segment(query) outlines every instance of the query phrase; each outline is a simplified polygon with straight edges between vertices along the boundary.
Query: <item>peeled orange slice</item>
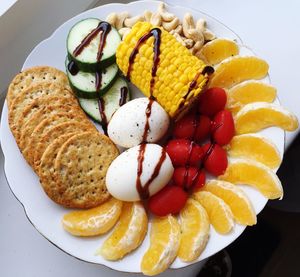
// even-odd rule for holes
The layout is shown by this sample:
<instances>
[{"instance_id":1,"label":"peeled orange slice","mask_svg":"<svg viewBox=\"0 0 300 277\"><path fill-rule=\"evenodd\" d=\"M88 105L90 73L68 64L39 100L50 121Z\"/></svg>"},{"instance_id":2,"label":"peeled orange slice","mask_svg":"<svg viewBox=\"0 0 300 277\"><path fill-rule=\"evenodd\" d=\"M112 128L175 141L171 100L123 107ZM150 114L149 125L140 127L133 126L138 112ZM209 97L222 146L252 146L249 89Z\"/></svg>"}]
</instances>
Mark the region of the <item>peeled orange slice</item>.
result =
<instances>
[{"instance_id":1,"label":"peeled orange slice","mask_svg":"<svg viewBox=\"0 0 300 277\"><path fill-rule=\"evenodd\" d=\"M226 233L230 232L234 225L234 222L232 213L229 206L220 198L216 196L210 192L206 191L198 191L191 196L196 200L203 206L207 213L209 218L210 223L212 224L216 231L222 234L226 234Z\"/></svg>"},{"instance_id":2,"label":"peeled orange slice","mask_svg":"<svg viewBox=\"0 0 300 277\"><path fill-rule=\"evenodd\" d=\"M176 218L171 215L164 217L155 217L152 222L151 226L150 241L150 246L144 255L142 259L141 266L141 271L146 275L156 275L164 271L169 267L176 257L178 251L180 240L180 226L178 223Z\"/></svg>"},{"instance_id":3,"label":"peeled orange slice","mask_svg":"<svg viewBox=\"0 0 300 277\"><path fill-rule=\"evenodd\" d=\"M280 154L276 146L272 142L265 138L259 135L255 134L245 134L243 135L238 135L233 137L229 145L227 145L227 149L229 156L237 158L248 158L262 163L267 166L271 168L276 168L280 166L281 160Z\"/></svg>"},{"instance_id":4,"label":"peeled orange slice","mask_svg":"<svg viewBox=\"0 0 300 277\"><path fill-rule=\"evenodd\" d=\"M238 54L239 52L239 48L237 44L234 41L226 39L218 38L220 39L215 39L205 44L202 48L200 52L201 55L208 64L213 65L220 63L223 60L227 58Z\"/></svg>"},{"instance_id":5,"label":"peeled orange slice","mask_svg":"<svg viewBox=\"0 0 300 277\"><path fill-rule=\"evenodd\" d=\"M243 225L252 225L256 224L256 215L251 203L248 198L246 194L239 188L231 183L220 180L210 180L203 188L204 191L208 191L220 198L224 200L225 203L229 206L231 210L235 220L239 223Z\"/></svg>"},{"instance_id":6,"label":"peeled orange slice","mask_svg":"<svg viewBox=\"0 0 300 277\"><path fill-rule=\"evenodd\" d=\"M116 199L112 198L100 206L91 209L78 211L74 211L67 214L63 216L62 223L64 229L73 235L78 236L93 236L103 234L109 231L115 224L119 218L121 211L122 206L122 202Z\"/></svg>"},{"instance_id":7,"label":"peeled orange slice","mask_svg":"<svg viewBox=\"0 0 300 277\"><path fill-rule=\"evenodd\" d=\"M143 241L147 231L148 224L147 216L144 208L142 204L138 202L124 202L123 205L121 214L120 219L118 223L112 233L109 237L103 244L101 248L97 252L97 254L101 254L105 259L110 260L118 260L122 258L127 254L138 247Z\"/></svg>"},{"instance_id":8,"label":"peeled orange slice","mask_svg":"<svg viewBox=\"0 0 300 277\"><path fill-rule=\"evenodd\" d=\"M243 81L253 79L262 79L267 75L269 66L265 61L256 57L252 56L235 56L225 60L217 66L215 71L211 78L209 85L211 87L216 87L229 88Z\"/></svg>"},{"instance_id":9,"label":"peeled orange slice","mask_svg":"<svg viewBox=\"0 0 300 277\"><path fill-rule=\"evenodd\" d=\"M276 97L276 88L266 83L258 81L250 80L251 81L246 81L239 84L233 87L227 91L227 108L235 113L239 111L244 105L255 102L268 102L270 103L274 101Z\"/></svg>"},{"instance_id":10,"label":"peeled orange slice","mask_svg":"<svg viewBox=\"0 0 300 277\"><path fill-rule=\"evenodd\" d=\"M224 174L218 177L221 179L235 184L243 184L252 186L258 189L263 195L269 199L275 199L283 197L283 189L280 181L276 174L272 170L261 163L252 160L244 159L239 159L232 161L230 161Z\"/></svg>"},{"instance_id":11,"label":"peeled orange slice","mask_svg":"<svg viewBox=\"0 0 300 277\"><path fill-rule=\"evenodd\" d=\"M190 198L187 202L184 208L180 211L181 235L181 240L179 249L178 253L178 257L183 261L188 262L192 261L198 258L205 248L209 237L209 230L210 224L208 216L206 211L199 202L195 200Z\"/></svg>"},{"instance_id":12,"label":"peeled orange slice","mask_svg":"<svg viewBox=\"0 0 300 277\"><path fill-rule=\"evenodd\" d=\"M273 104L261 102L246 104L235 116L235 124L236 132L239 134L251 133L256 132L268 127L275 126L279 127L287 131L295 131L298 127L298 121L295 115L281 107Z\"/></svg>"}]
</instances>

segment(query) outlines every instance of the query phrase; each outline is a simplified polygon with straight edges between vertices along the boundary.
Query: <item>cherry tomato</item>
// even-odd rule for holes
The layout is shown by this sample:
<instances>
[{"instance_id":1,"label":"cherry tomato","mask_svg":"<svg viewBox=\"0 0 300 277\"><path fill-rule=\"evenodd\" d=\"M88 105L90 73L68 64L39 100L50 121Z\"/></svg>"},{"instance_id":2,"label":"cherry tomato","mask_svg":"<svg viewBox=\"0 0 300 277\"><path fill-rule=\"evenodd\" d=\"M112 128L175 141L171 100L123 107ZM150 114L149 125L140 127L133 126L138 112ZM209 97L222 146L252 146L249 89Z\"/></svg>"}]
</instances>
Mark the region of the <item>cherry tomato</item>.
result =
<instances>
[{"instance_id":1,"label":"cherry tomato","mask_svg":"<svg viewBox=\"0 0 300 277\"><path fill-rule=\"evenodd\" d=\"M171 186L167 185L161 190L157 193L151 197L149 199L148 206L150 211L154 214L158 216L165 216L169 214L175 214L179 212L184 206L188 198L188 194L181 187L175 186Z\"/></svg>"},{"instance_id":2,"label":"cherry tomato","mask_svg":"<svg viewBox=\"0 0 300 277\"><path fill-rule=\"evenodd\" d=\"M200 115L195 113L191 113L186 115L174 124L173 135L176 138L190 139L194 141L198 141L199 142L207 138L210 132L211 122L210 118L204 115Z\"/></svg>"},{"instance_id":3,"label":"cherry tomato","mask_svg":"<svg viewBox=\"0 0 300 277\"><path fill-rule=\"evenodd\" d=\"M219 111L224 109L227 100L227 96L225 90L221 88L216 87L214 88L210 88L200 95L199 100L199 112L204 115L211 116L215 115Z\"/></svg>"},{"instance_id":4,"label":"cherry tomato","mask_svg":"<svg viewBox=\"0 0 300 277\"><path fill-rule=\"evenodd\" d=\"M235 131L234 122L231 112L227 110L222 110L215 115L213 124L212 125L212 136L215 142L220 145L225 145L229 143L234 135Z\"/></svg>"},{"instance_id":5,"label":"cherry tomato","mask_svg":"<svg viewBox=\"0 0 300 277\"><path fill-rule=\"evenodd\" d=\"M220 146L217 144L215 144L208 143L203 146L204 154L204 168L210 173L216 176L218 176L224 174L228 164L227 155L226 151Z\"/></svg>"},{"instance_id":6,"label":"cherry tomato","mask_svg":"<svg viewBox=\"0 0 300 277\"><path fill-rule=\"evenodd\" d=\"M205 173L204 171L194 167L179 167L175 169L173 176L174 181L175 185L176 185L185 189L188 190L192 188L194 189L198 189L202 187L204 185L205 181Z\"/></svg>"},{"instance_id":7,"label":"cherry tomato","mask_svg":"<svg viewBox=\"0 0 300 277\"><path fill-rule=\"evenodd\" d=\"M175 139L169 141L166 147L166 150L174 166L184 166L186 165L199 166L201 162L201 160L203 156L203 151L201 147L195 143L185 139Z\"/></svg>"}]
</instances>

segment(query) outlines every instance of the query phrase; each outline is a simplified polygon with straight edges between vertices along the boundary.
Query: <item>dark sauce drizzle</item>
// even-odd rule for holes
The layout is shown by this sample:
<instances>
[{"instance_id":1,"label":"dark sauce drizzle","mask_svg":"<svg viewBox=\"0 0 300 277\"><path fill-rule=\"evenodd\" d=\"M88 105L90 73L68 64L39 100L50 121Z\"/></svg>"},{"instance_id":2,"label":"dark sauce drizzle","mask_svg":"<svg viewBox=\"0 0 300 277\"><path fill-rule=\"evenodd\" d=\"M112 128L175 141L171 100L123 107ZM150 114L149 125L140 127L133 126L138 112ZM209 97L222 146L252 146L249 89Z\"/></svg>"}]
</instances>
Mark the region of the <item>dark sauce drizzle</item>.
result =
<instances>
[{"instance_id":1,"label":"dark sauce drizzle","mask_svg":"<svg viewBox=\"0 0 300 277\"><path fill-rule=\"evenodd\" d=\"M101 21L96 28L93 29L81 42L75 49L72 54L76 57L87 47L96 36L100 33L100 40L97 53L97 63L101 60L103 54L103 50L106 43L107 36L111 30L111 26L108 22ZM98 99L98 106L102 123L102 128L107 136L107 118L105 112L105 103L103 98L99 94ZM98 69L95 73L95 87L97 92L101 90L102 76L102 70ZM69 71L72 75L76 75L79 71L78 67L74 61L70 61L67 67Z\"/></svg>"},{"instance_id":2,"label":"dark sauce drizzle","mask_svg":"<svg viewBox=\"0 0 300 277\"><path fill-rule=\"evenodd\" d=\"M203 70L199 72L197 72L195 76L191 82L189 86L189 88L187 92L183 97L183 99L186 99L192 90L196 88L197 85L197 81L200 75L205 75L209 76L214 73L214 68L210 66L205 66Z\"/></svg>"},{"instance_id":3,"label":"dark sauce drizzle","mask_svg":"<svg viewBox=\"0 0 300 277\"><path fill-rule=\"evenodd\" d=\"M97 63L101 60L103 54L103 50L105 45L107 36L111 30L111 25L105 21L101 21L96 28L91 31L81 42L75 49L72 54L76 57L81 54L84 49L89 45L96 36L100 33L100 40L97 53ZM103 98L99 94L98 99L98 106L102 123L102 127L105 134L107 135L107 118L105 112L105 103ZM102 77L102 69L97 69L95 73L95 85L96 91L100 91L101 87ZM77 64L74 61L70 61L68 65L68 70L72 75L76 75L79 71Z\"/></svg>"},{"instance_id":4,"label":"dark sauce drizzle","mask_svg":"<svg viewBox=\"0 0 300 277\"><path fill-rule=\"evenodd\" d=\"M68 70L71 74L72 75L74 76L77 75L78 71L79 73L79 69L78 67L74 61L70 61L67 66Z\"/></svg>"},{"instance_id":5,"label":"dark sauce drizzle","mask_svg":"<svg viewBox=\"0 0 300 277\"><path fill-rule=\"evenodd\" d=\"M148 134L150 126L149 119L151 115L152 110L152 106L156 98L153 95L153 91L157 69L160 60L159 55L160 57L161 32L160 28L154 28L140 38L135 46L132 51L129 58L129 63L126 77L130 82L130 76L135 58L139 51L140 46L148 40L152 35L154 38L154 43L153 50L154 54L153 59L153 64L151 72L150 88L150 92L149 101L145 112L146 116L146 121L142 138L142 143L140 146L138 157L138 167L137 172L136 187L141 199L147 199L149 196L149 188L152 182L158 175L161 167L166 157L166 153L165 150L162 150L161 156L149 180L142 187L141 178L143 167L144 155L146 147L147 134Z\"/></svg>"},{"instance_id":6,"label":"dark sauce drizzle","mask_svg":"<svg viewBox=\"0 0 300 277\"><path fill-rule=\"evenodd\" d=\"M190 143L187 161L186 163L183 181L182 183L182 187L186 188L185 184L187 183L188 174L188 170L190 166L190 160L192 155L193 147L196 143L194 142L197 132L199 125L199 120L200 114L196 113L193 121L194 129L194 130L191 143ZM192 179L191 183L191 187L193 187L196 183L198 179L201 170L204 166L204 164L209 157L213 150L215 146L215 142L211 139L210 140L211 144L210 145L206 152L205 152L200 165L199 164L199 169L195 175ZM222 124L219 124L212 127L211 133L213 134L216 130L222 126Z\"/></svg>"},{"instance_id":7,"label":"dark sauce drizzle","mask_svg":"<svg viewBox=\"0 0 300 277\"><path fill-rule=\"evenodd\" d=\"M120 93L119 105L120 107L123 106L126 102L127 97L128 93L128 88L126 87L122 87L120 92L121 94Z\"/></svg>"},{"instance_id":8,"label":"dark sauce drizzle","mask_svg":"<svg viewBox=\"0 0 300 277\"><path fill-rule=\"evenodd\" d=\"M136 181L136 187L141 199L145 200L150 197L149 188L150 186L153 181L159 174L162 165L166 158L166 152L162 147L161 155L159 160L155 167L153 172L151 176L147 181L143 187L140 178L142 174L143 168L144 155L147 144L143 143L140 147L139 151L138 160L138 168L137 175L139 176Z\"/></svg>"}]
</instances>

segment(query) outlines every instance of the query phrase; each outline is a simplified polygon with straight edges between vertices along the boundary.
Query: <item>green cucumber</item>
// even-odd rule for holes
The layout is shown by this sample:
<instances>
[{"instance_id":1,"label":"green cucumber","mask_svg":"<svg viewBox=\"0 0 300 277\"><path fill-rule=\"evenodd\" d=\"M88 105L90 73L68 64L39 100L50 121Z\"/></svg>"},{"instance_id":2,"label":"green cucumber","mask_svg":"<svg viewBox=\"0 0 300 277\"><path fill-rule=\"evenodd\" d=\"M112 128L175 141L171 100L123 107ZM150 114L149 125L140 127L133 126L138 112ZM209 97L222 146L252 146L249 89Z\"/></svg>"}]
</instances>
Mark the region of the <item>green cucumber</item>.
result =
<instances>
[{"instance_id":1,"label":"green cucumber","mask_svg":"<svg viewBox=\"0 0 300 277\"><path fill-rule=\"evenodd\" d=\"M100 61L97 60L97 54L99 49L100 39L100 32L96 34L93 38L83 49L79 54L75 55L74 51L91 32L96 29L98 25L102 22L98 19L94 18L89 18L78 22L73 26L69 32L67 39L67 45L68 57L70 61L74 61L80 70L88 72L94 72L110 65L115 62L115 58L116 50L118 46L121 41L121 38L117 30L112 26L106 37L106 38Z\"/></svg>"},{"instance_id":2,"label":"green cucumber","mask_svg":"<svg viewBox=\"0 0 300 277\"><path fill-rule=\"evenodd\" d=\"M125 103L130 100L130 95L128 86L126 81L122 77L118 77L111 88L107 92L103 97L104 105L104 112L106 117L106 121L109 122L111 118L114 113L120 106L121 92L122 88L126 88L127 92L126 98L124 96ZM85 112L94 120L100 123L103 123L103 120L100 114L99 107L98 99L90 99L78 98L80 105Z\"/></svg>"},{"instance_id":3,"label":"green cucumber","mask_svg":"<svg viewBox=\"0 0 300 277\"><path fill-rule=\"evenodd\" d=\"M104 69L101 74L101 85L99 90L96 89L96 73L91 73L82 71L78 71L75 75L71 74L68 68L68 60L66 60L66 70L70 85L73 90L78 97L90 99L92 98L96 98L106 93L113 84L118 76L118 66L115 64L113 64Z\"/></svg>"}]
</instances>

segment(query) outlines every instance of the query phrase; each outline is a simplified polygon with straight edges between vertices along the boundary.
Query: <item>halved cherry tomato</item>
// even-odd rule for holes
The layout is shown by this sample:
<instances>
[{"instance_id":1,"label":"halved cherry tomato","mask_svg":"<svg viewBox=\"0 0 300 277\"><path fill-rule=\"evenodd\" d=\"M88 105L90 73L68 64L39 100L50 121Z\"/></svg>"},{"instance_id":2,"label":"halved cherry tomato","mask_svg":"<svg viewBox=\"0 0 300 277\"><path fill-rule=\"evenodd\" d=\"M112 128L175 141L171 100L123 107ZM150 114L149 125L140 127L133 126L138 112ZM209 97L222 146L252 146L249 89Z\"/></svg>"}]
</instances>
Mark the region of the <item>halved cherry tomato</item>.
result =
<instances>
[{"instance_id":1,"label":"halved cherry tomato","mask_svg":"<svg viewBox=\"0 0 300 277\"><path fill-rule=\"evenodd\" d=\"M207 138L210 132L211 121L210 118L204 115L200 115L195 113L189 113L175 123L173 131L173 135L175 138L179 138L188 139L199 142Z\"/></svg>"},{"instance_id":2,"label":"halved cherry tomato","mask_svg":"<svg viewBox=\"0 0 300 277\"><path fill-rule=\"evenodd\" d=\"M215 144L208 143L203 146L204 156L203 160L204 164L204 168L210 173L216 176L218 176L224 174L228 164L227 155L226 151L220 146L217 144Z\"/></svg>"},{"instance_id":3,"label":"halved cherry tomato","mask_svg":"<svg viewBox=\"0 0 300 277\"><path fill-rule=\"evenodd\" d=\"M169 141L166 147L166 150L174 166L183 166L187 165L196 166L196 167L200 165L202 157L203 157L203 151L201 147L195 143L189 140L183 139L175 139Z\"/></svg>"},{"instance_id":4,"label":"halved cherry tomato","mask_svg":"<svg viewBox=\"0 0 300 277\"><path fill-rule=\"evenodd\" d=\"M175 184L176 185L183 188L187 190L193 188L193 190L201 188L204 185L205 181L205 172L202 170L198 168L194 167L179 167L177 168L176 168L173 175L173 179Z\"/></svg>"},{"instance_id":5,"label":"halved cherry tomato","mask_svg":"<svg viewBox=\"0 0 300 277\"><path fill-rule=\"evenodd\" d=\"M200 113L208 116L212 116L214 115L221 110L223 110L225 106L227 100L227 96L225 90L221 88L215 87L214 88L210 88L203 93L199 96L199 111Z\"/></svg>"},{"instance_id":6,"label":"halved cherry tomato","mask_svg":"<svg viewBox=\"0 0 300 277\"><path fill-rule=\"evenodd\" d=\"M169 214L175 214L179 212L184 206L188 198L188 194L181 187L175 186L171 186L167 185L161 190L157 193L151 197L149 198L148 205L150 211L154 214L158 216L165 216Z\"/></svg>"},{"instance_id":7,"label":"halved cherry tomato","mask_svg":"<svg viewBox=\"0 0 300 277\"><path fill-rule=\"evenodd\" d=\"M214 141L218 144L222 146L228 144L231 140L234 135L235 131L234 122L231 112L227 110L222 110L215 115L214 120L212 126L212 136Z\"/></svg>"}]
</instances>

